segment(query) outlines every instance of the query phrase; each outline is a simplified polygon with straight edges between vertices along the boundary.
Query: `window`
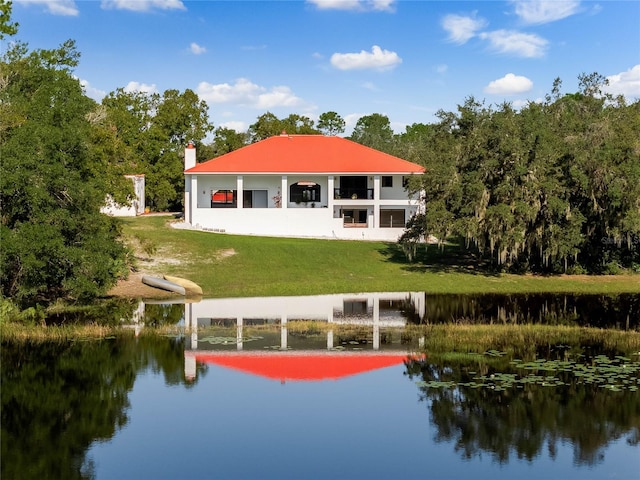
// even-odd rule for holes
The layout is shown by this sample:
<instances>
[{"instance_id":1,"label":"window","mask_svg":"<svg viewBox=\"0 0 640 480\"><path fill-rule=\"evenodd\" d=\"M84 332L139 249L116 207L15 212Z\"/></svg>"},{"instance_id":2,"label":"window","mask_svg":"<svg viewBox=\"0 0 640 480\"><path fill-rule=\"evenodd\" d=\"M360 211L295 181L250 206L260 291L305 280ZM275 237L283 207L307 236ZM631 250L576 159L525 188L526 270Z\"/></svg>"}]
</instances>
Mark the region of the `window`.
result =
<instances>
[{"instance_id":1,"label":"window","mask_svg":"<svg viewBox=\"0 0 640 480\"><path fill-rule=\"evenodd\" d=\"M364 210L356 209L345 209L340 211L343 217L343 225L348 227L349 226L367 226L367 221L368 211L363 209Z\"/></svg>"},{"instance_id":2,"label":"window","mask_svg":"<svg viewBox=\"0 0 640 480\"><path fill-rule=\"evenodd\" d=\"M381 186L384 187L393 187L393 177L391 176L382 176L381 178L382 182Z\"/></svg>"},{"instance_id":3,"label":"window","mask_svg":"<svg viewBox=\"0 0 640 480\"><path fill-rule=\"evenodd\" d=\"M321 202L321 186L312 182L299 182L291 185L290 188L290 196L289 200L296 203L305 202Z\"/></svg>"},{"instance_id":4,"label":"window","mask_svg":"<svg viewBox=\"0 0 640 480\"><path fill-rule=\"evenodd\" d=\"M380 228L405 228L405 209L380 209Z\"/></svg>"},{"instance_id":5,"label":"window","mask_svg":"<svg viewBox=\"0 0 640 480\"><path fill-rule=\"evenodd\" d=\"M268 208L268 190L243 190L243 208Z\"/></svg>"},{"instance_id":6,"label":"window","mask_svg":"<svg viewBox=\"0 0 640 480\"><path fill-rule=\"evenodd\" d=\"M343 300L343 309L344 315L355 315L366 314L368 313L367 302L366 300Z\"/></svg>"},{"instance_id":7,"label":"window","mask_svg":"<svg viewBox=\"0 0 640 480\"><path fill-rule=\"evenodd\" d=\"M236 199L236 190L213 190L211 194L211 207L232 207L236 205L235 199Z\"/></svg>"}]
</instances>

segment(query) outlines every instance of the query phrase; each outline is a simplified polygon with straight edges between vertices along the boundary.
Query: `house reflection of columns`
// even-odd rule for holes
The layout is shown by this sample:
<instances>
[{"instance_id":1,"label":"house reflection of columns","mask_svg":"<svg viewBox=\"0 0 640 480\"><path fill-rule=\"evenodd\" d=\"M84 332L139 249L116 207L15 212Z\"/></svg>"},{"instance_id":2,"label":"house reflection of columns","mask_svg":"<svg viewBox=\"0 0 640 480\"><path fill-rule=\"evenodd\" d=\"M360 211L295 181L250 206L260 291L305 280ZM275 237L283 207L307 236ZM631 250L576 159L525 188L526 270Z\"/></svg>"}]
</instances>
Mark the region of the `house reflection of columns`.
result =
<instances>
[{"instance_id":1,"label":"house reflection of columns","mask_svg":"<svg viewBox=\"0 0 640 480\"><path fill-rule=\"evenodd\" d=\"M196 369L196 359L194 354L198 349L199 332L223 322L227 325L235 325L235 352L242 352L245 348L245 329L255 325L271 324L280 329L279 351L290 350L288 325L293 321L300 320L318 321L338 325L356 325L370 328L371 342L370 348L377 352L381 347L381 328L402 328L406 326L409 316L423 318L425 314L425 292L399 292L397 293L378 293L327 295L298 297L269 297L204 300L198 303L185 304L185 328L190 334L190 342L185 351L185 377L195 379ZM329 328L326 333L326 352L336 351L334 329Z\"/></svg>"}]
</instances>

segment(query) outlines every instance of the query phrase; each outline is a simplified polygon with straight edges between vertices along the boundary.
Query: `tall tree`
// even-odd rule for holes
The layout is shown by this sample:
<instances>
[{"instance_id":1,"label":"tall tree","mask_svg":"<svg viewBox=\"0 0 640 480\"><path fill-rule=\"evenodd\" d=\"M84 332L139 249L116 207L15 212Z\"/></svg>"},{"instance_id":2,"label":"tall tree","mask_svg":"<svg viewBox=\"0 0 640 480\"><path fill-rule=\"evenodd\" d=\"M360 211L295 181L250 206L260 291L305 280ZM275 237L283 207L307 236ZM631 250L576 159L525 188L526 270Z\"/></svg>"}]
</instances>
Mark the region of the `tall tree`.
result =
<instances>
[{"instance_id":1,"label":"tall tree","mask_svg":"<svg viewBox=\"0 0 640 480\"><path fill-rule=\"evenodd\" d=\"M223 127L218 127L214 133L214 140L212 146L212 150L210 158L219 156L241 148L247 144L248 138L247 133L234 131L236 130Z\"/></svg>"},{"instance_id":2,"label":"tall tree","mask_svg":"<svg viewBox=\"0 0 640 480\"><path fill-rule=\"evenodd\" d=\"M339 135L345 131L345 126L346 124L343 118L337 113L333 111L322 113L319 117L318 128L324 135L333 136Z\"/></svg>"},{"instance_id":3,"label":"tall tree","mask_svg":"<svg viewBox=\"0 0 640 480\"><path fill-rule=\"evenodd\" d=\"M554 81L553 90L544 103L531 103L517 112L507 103L492 108L471 97L455 112L438 112L439 122L425 130L425 138L415 142L408 133L397 137L398 151L423 164L427 170L420 185L413 188L425 192L426 212L413 220L401 241L410 257L415 254L416 242L430 234L442 239L455 234L465 239L467 244L499 268L553 272L571 271L614 272L640 264L640 180L640 140L636 132L640 126L640 101L627 106L623 99L602 95L604 78L597 74L580 76L580 92L561 96L559 78Z\"/></svg>"},{"instance_id":4,"label":"tall tree","mask_svg":"<svg viewBox=\"0 0 640 480\"><path fill-rule=\"evenodd\" d=\"M314 121L308 117L295 114L291 114L282 120L282 125L284 130L289 134L318 134L319 132L314 126Z\"/></svg>"},{"instance_id":5,"label":"tall tree","mask_svg":"<svg viewBox=\"0 0 640 480\"><path fill-rule=\"evenodd\" d=\"M279 119L276 115L270 112L267 112L258 118L256 122L249 127L248 134L251 144L273 136L279 135L283 132L290 134L318 134L319 132L314 126L314 122L310 118L296 114L291 114L287 117L283 119Z\"/></svg>"},{"instance_id":6,"label":"tall tree","mask_svg":"<svg viewBox=\"0 0 640 480\"><path fill-rule=\"evenodd\" d=\"M0 40L3 40L5 36L11 36L16 34L18 30L19 24L16 22L11 22L12 2L5 0L0 0Z\"/></svg>"},{"instance_id":7,"label":"tall tree","mask_svg":"<svg viewBox=\"0 0 640 480\"><path fill-rule=\"evenodd\" d=\"M394 146L394 136L389 119L386 115L376 113L359 118L349 139L361 144L387 153L392 153Z\"/></svg>"},{"instance_id":8,"label":"tall tree","mask_svg":"<svg viewBox=\"0 0 640 480\"><path fill-rule=\"evenodd\" d=\"M103 156L95 155L91 143L91 124L88 119L98 106L85 95L78 79L72 74L80 56L72 41L67 41L57 49L28 52L26 45L18 43L12 45L3 57L0 65L4 78L0 91L0 102L6 122L0 132L0 155L2 159L0 181L2 252L0 256L2 295L10 297L23 306L49 302L58 298L89 299L105 292L125 270L125 248L119 241L119 230L115 221L99 212L109 188L102 173L108 169Z\"/></svg>"},{"instance_id":9,"label":"tall tree","mask_svg":"<svg viewBox=\"0 0 640 480\"><path fill-rule=\"evenodd\" d=\"M188 89L181 93L176 90L166 90L163 95L138 92L126 92L121 88L103 98L103 104L120 140L128 147L131 157L128 162L133 173L143 173L147 176L146 203L156 210L175 209L182 209L183 178L182 174L183 164L182 151L189 140L199 142L213 129L208 120L207 105L192 91Z\"/></svg>"},{"instance_id":10,"label":"tall tree","mask_svg":"<svg viewBox=\"0 0 640 480\"><path fill-rule=\"evenodd\" d=\"M279 135L284 130L283 122L274 114L270 112L266 112L266 113L258 117L255 123L249 126L248 133L250 142L253 143L263 140L272 136Z\"/></svg>"}]
</instances>

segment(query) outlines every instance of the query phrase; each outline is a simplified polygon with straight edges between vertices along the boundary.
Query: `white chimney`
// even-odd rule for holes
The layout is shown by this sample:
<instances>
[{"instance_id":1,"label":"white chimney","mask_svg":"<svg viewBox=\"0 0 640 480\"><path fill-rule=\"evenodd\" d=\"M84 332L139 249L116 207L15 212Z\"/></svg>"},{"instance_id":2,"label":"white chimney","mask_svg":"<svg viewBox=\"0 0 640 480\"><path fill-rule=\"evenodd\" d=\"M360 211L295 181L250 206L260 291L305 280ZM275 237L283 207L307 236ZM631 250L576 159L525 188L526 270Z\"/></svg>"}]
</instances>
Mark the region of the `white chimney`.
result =
<instances>
[{"instance_id":1,"label":"white chimney","mask_svg":"<svg viewBox=\"0 0 640 480\"><path fill-rule=\"evenodd\" d=\"M196 150L194 142L190 141L185 149L184 164L184 169L187 170L195 166L196 164Z\"/></svg>"}]
</instances>

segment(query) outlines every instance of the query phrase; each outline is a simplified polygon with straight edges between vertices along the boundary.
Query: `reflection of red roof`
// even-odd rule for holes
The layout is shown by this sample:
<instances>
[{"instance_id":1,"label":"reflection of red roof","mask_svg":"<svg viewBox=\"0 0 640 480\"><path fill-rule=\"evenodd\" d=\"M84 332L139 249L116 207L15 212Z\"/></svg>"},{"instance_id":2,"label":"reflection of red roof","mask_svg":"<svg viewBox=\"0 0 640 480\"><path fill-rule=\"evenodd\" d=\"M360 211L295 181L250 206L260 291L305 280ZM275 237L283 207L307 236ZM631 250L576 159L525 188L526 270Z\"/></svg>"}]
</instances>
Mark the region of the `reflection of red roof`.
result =
<instances>
[{"instance_id":1,"label":"reflection of red roof","mask_svg":"<svg viewBox=\"0 0 640 480\"><path fill-rule=\"evenodd\" d=\"M343 173L374 173L421 174L425 170L421 166L340 137L317 135L281 135L268 138L213 159L199 164L185 171L187 173L310 173L338 174Z\"/></svg>"},{"instance_id":2,"label":"reflection of red roof","mask_svg":"<svg viewBox=\"0 0 640 480\"><path fill-rule=\"evenodd\" d=\"M310 381L333 380L395 365L402 364L409 356L405 353L333 353L329 354L315 353L279 352L257 353L231 353L193 352L197 361L216 365L275 380L286 381Z\"/></svg>"}]
</instances>

